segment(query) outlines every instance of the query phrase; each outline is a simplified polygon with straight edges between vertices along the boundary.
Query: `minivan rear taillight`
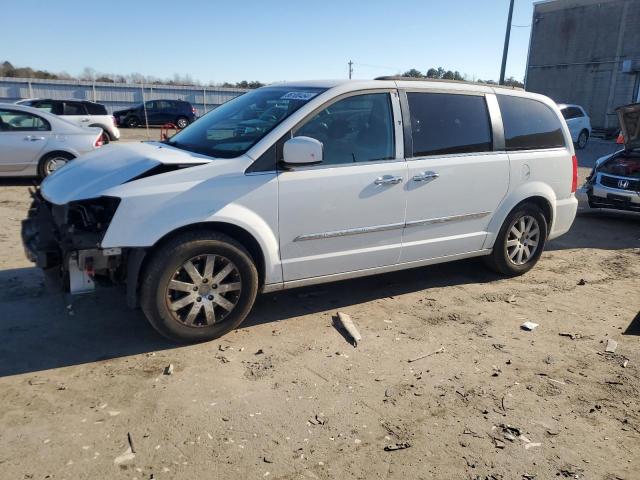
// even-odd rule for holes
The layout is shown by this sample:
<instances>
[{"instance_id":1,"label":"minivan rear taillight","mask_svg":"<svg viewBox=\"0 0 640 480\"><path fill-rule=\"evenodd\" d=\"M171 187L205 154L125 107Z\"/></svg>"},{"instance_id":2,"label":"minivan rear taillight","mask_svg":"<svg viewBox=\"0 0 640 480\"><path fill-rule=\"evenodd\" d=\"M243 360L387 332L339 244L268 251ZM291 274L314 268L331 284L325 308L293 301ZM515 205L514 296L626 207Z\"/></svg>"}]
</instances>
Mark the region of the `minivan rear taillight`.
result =
<instances>
[{"instance_id":1,"label":"minivan rear taillight","mask_svg":"<svg viewBox=\"0 0 640 480\"><path fill-rule=\"evenodd\" d=\"M573 154L572 159L572 180L571 193L575 193L577 189L578 177L578 165L577 156Z\"/></svg>"},{"instance_id":2,"label":"minivan rear taillight","mask_svg":"<svg viewBox=\"0 0 640 480\"><path fill-rule=\"evenodd\" d=\"M115 117L115 116L112 115L111 117L112 121L114 127L117 127L117 121Z\"/></svg>"},{"instance_id":3,"label":"minivan rear taillight","mask_svg":"<svg viewBox=\"0 0 640 480\"><path fill-rule=\"evenodd\" d=\"M100 134L97 138L94 144L94 147L98 148L102 146L103 146L104 142L103 138L103 134Z\"/></svg>"},{"instance_id":4,"label":"minivan rear taillight","mask_svg":"<svg viewBox=\"0 0 640 480\"><path fill-rule=\"evenodd\" d=\"M195 115L197 115L197 111L195 107L192 106L192 113Z\"/></svg>"}]
</instances>

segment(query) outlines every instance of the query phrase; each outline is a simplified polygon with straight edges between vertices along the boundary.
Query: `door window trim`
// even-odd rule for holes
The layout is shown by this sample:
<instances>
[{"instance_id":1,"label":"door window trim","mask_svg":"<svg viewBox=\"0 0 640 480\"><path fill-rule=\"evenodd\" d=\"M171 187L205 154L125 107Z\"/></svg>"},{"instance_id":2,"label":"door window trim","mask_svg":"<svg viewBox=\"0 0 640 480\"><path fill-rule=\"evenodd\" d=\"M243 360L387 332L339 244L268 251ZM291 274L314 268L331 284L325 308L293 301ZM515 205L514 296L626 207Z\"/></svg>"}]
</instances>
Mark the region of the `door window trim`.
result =
<instances>
[{"instance_id":1,"label":"door window trim","mask_svg":"<svg viewBox=\"0 0 640 480\"><path fill-rule=\"evenodd\" d=\"M504 129L503 128L502 119L496 95L492 93L477 91L451 90L441 89L401 88L399 92L400 104L402 113L404 136L404 149L407 153L406 160L408 161L423 160L433 158L450 158L492 154L505 151ZM492 150L488 151L470 152L413 156L413 136L408 98L406 93L447 94L473 96L477 96L484 97L488 113L492 139Z\"/></svg>"},{"instance_id":2,"label":"door window trim","mask_svg":"<svg viewBox=\"0 0 640 480\"><path fill-rule=\"evenodd\" d=\"M10 112L17 114L26 114L40 119L43 123L47 127L46 130L12 130L6 131L0 130L0 133L13 133L36 132L51 132L52 130L51 123L47 120L39 115L36 114L29 111L16 110L9 108L0 108L0 110Z\"/></svg>"},{"instance_id":3,"label":"door window trim","mask_svg":"<svg viewBox=\"0 0 640 480\"><path fill-rule=\"evenodd\" d=\"M380 164L385 163L404 162L403 124L398 94L398 90L393 88L382 88L380 89L370 89L347 92L332 98L320 106L313 110L297 123L290 131L293 139L296 131L323 110L344 99L356 96L384 93L388 94L391 104L391 110L394 129L395 158L383 160L373 160L369 161L340 164L325 164L321 163L314 165L303 165L290 168L285 171L297 171L334 168L339 168ZM281 167L277 165L278 170L282 171Z\"/></svg>"}]
</instances>

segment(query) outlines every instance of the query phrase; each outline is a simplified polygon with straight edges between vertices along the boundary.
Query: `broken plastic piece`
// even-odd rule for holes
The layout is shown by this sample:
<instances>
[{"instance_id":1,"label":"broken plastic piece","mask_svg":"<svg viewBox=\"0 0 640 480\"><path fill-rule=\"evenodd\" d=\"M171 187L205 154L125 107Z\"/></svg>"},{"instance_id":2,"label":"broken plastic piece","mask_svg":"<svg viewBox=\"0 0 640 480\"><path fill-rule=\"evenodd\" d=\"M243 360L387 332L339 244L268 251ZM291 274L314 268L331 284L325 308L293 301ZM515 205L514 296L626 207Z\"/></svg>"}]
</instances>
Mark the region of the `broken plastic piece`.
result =
<instances>
[{"instance_id":1,"label":"broken plastic piece","mask_svg":"<svg viewBox=\"0 0 640 480\"><path fill-rule=\"evenodd\" d=\"M353 340L354 346L358 345L362 338L358 330L352 320L350 316L342 312L337 313L338 320L342 327L349 335Z\"/></svg>"}]
</instances>

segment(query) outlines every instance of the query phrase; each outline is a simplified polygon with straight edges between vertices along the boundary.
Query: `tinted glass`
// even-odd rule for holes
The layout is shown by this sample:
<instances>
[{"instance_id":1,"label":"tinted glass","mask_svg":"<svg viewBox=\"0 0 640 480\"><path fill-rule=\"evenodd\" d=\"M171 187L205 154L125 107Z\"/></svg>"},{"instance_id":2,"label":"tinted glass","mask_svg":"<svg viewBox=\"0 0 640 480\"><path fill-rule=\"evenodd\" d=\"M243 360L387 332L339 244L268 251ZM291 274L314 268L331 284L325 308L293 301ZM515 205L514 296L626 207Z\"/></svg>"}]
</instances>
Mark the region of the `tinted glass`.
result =
<instances>
[{"instance_id":1,"label":"tinted glass","mask_svg":"<svg viewBox=\"0 0 640 480\"><path fill-rule=\"evenodd\" d=\"M5 132L45 131L51 130L48 122L40 117L26 112L10 110L0 110L0 131Z\"/></svg>"},{"instance_id":2,"label":"tinted glass","mask_svg":"<svg viewBox=\"0 0 640 480\"><path fill-rule=\"evenodd\" d=\"M87 115L84 105L82 103L72 102L64 102L64 115Z\"/></svg>"},{"instance_id":3,"label":"tinted glass","mask_svg":"<svg viewBox=\"0 0 640 480\"><path fill-rule=\"evenodd\" d=\"M566 120L577 118L580 118L584 116L582 110L576 107L565 107L565 108L561 110L561 112Z\"/></svg>"},{"instance_id":4,"label":"tinted glass","mask_svg":"<svg viewBox=\"0 0 640 480\"><path fill-rule=\"evenodd\" d=\"M278 86L280 87L265 87L251 91L233 99L216 108L172 137L167 143L178 148L215 157L232 158L243 154L286 118L310 100L325 90L320 88Z\"/></svg>"},{"instance_id":5,"label":"tinted glass","mask_svg":"<svg viewBox=\"0 0 640 480\"><path fill-rule=\"evenodd\" d=\"M172 102L160 100L155 102L156 104L156 108L160 110L170 110L174 109L173 103Z\"/></svg>"},{"instance_id":6,"label":"tinted glass","mask_svg":"<svg viewBox=\"0 0 640 480\"><path fill-rule=\"evenodd\" d=\"M560 147L564 146L564 139L560 120L548 106L538 101L526 98L504 95L497 95L504 126L506 150L515 150L538 149Z\"/></svg>"},{"instance_id":7,"label":"tinted glass","mask_svg":"<svg viewBox=\"0 0 640 480\"><path fill-rule=\"evenodd\" d=\"M295 132L295 136L305 136L315 138L323 143L323 164L343 164L391 159L395 158L395 150L393 120L389 93L379 93L353 96L343 99L329 106L308 121Z\"/></svg>"},{"instance_id":8,"label":"tinted glass","mask_svg":"<svg viewBox=\"0 0 640 480\"><path fill-rule=\"evenodd\" d=\"M431 93L407 93L411 120L413 144L413 156L419 156L492 151L492 137L490 121L486 102L483 96Z\"/></svg>"},{"instance_id":9,"label":"tinted glass","mask_svg":"<svg viewBox=\"0 0 640 480\"><path fill-rule=\"evenodd\" d=\"M90 115L107 115L107 111L105 106L100 104L89 102L88 102L84 104L87 110Z\"/></svg>"},{"instance_id":10,"label":"tinted glass","mask_svg":"<svg viewBox=\"0 0 640 480\"><path fill-rule=\"evenodd\" d=\"M47 101L49 100L45 101L32 102L31 105L40 110L50 113L58 114L59 110L55 108L56 106L54 102L52 101Z\"/></svg>"}]
</instances>

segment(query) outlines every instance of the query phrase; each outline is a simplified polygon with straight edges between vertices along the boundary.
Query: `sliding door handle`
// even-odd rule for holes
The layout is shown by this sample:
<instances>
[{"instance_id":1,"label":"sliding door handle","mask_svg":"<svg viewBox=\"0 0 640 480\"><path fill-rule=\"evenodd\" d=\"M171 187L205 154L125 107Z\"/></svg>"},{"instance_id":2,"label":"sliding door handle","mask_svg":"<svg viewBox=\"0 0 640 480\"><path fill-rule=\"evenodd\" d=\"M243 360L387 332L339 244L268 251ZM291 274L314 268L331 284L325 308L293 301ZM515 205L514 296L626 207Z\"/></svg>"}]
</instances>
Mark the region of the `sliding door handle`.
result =
<instances>
[{"instance_id":1,"label":"sliding door handle","mask_svg":"<svg viewBox=\"0 0 640 480\"><path fill-rule=\"evenodd\" d=\"M435 179L439 177L438 173L433 172L429 171L431 172L423 172L419 174L412 177L412 180L418 182L426 181Z\"/></svg>"},{"instance_id":2,"label":"sliding door handle","mask_svg":"<svg viewBox=\"0 0 640 480\"><path fill-rule=\"evenodd\" d=\"M397 177L389 175L387 175L376 178L374 182L375 185L393 185L401 183L403 181L402 177Z\"/></svg>"}]
</instances>

